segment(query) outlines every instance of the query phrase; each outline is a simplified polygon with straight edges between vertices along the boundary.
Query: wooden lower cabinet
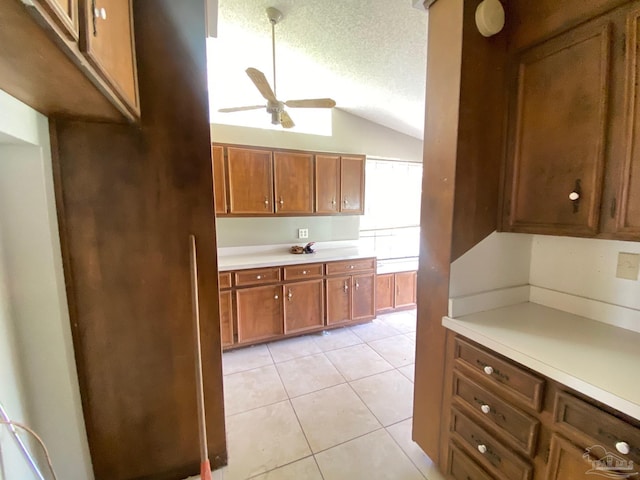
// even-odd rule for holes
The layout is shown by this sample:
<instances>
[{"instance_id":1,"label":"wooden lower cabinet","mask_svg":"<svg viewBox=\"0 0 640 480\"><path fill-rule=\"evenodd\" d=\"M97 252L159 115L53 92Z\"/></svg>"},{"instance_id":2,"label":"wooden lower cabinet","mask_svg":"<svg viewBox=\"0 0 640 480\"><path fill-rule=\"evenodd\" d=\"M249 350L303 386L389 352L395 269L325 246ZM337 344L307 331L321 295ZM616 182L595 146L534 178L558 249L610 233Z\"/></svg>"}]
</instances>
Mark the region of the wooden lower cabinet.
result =
<instances>
[{"instance_id":1,"label":"wooden lower cabinet","mask_svg":"<svg viewBox=\"0 0 640 480\"><path fill-rule=\"evenodd\" d=\"M395 310L401 310L413 308L416 306L417 291L416 287L417 275L417 271L409 271L405 272L401 272L382 274L376 276L376 313L383 313Z\"/></svg>"},{"instance_id":2,"label":"wooden lower cabinet","mask_svg":"<svg viewBox=\"0 0 640 480\"><path fill-rule=\"evenodd\" d=\"M571 390L564 386L452 332L448 332L445 368L445 393L442 424L441 447L443 451L440 466L450 479L463 480L584 480L598 478L637 478L640 474L640 422ZM513 388L522 388L523 395L514 395Z\"/></svg>"},{"instance_id":3,"label":"wooden lower cabinet","mask_svg":"<svg viewBox=\"0 0 640 480\"><path fill-rule=\"evenodd\" d=\"M375 273L357 275L352 277L352 320L365 320L375 318Z\"/></svg>"},{"instance_id":4,"label":"wooden lower cabinet","mask_svg":"<svg viewBox=\"0 0 640 480\"><path fill-rule=\"evenodd\" d=\"M222 291L219 296L220 300L219 304L220 306L220 320L221 338L222 348L232 345L234 341L233 316L232 305L232 291Z\"/></svg>"},{"instance_id":5,"label":"wooden lower cabinet","mask_svg":"<svg viewBox=\"0 0 640 480\"><path fill-rule=\"evenodd\" d=\"M416 306L416 286L417 272L413 271L408 272L400 272L395 274L395 291L394 308L398 309L403 308L408 308Z\"/></svg>"},{"instance_id":6,"label":"wooden lower cabinet","mask_svg":"<svg viewBox=\"0 0 640 480\"><path fill-rule=\"evenodd\" d=\"M238 343L246 343L273 338L283 334L283 307L282 303L283 289L282 285L246 288L235 292L237 309L238 327Z\"/></svg>"},{"instance_id":7,"label":"wooden lower cabinet","mask_svg":"<svg viewBox=\"0 0 640 480\"><path fill-rule=\"evenodd\" d=\"M376 312L380 313L393 310L394 306L394 302L395 278L393 273L392 273L377 275L376 278Z\"/></svg>"},{"instance_id":8,"label":"wooden lower cabinet","mask_svg":"<svg viewBox=\"0 0 640 480\"><path fill-rule=\"evenodd\" d=\"M324 298L323 279L289 284L285 285L284 308L284 334L303 332L307 330L316 329L324 325L324 313L323 300Z\"/></svg>"},{"instance_id":9,"label":"wooden lower cabinet","mask_svg":"<svg viewBox=\"0 0 640 480\"><path fill-rule=\"evenodd\" d=\"M351 285L351 277L337 277L335 278L330 278L326 280L327 290L327 325L348 322L351 318L351 308L352 304Z\"/></svg>"}]
</instances>

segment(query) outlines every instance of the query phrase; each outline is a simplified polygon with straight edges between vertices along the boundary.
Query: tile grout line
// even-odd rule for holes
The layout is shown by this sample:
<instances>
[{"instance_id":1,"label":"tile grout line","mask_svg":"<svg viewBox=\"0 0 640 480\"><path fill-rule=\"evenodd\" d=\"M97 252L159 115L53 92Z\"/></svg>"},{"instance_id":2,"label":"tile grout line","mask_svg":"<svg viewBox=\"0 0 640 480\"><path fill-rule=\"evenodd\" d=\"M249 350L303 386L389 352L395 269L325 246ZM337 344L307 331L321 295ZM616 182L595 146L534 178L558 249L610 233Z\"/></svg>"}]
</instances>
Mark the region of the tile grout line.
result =
<instances>
[{"instance_id":1,"label":"tile grout line","mask_svg":"<svg viewBox=\"0 0 640 480\"><path fill-rule=\"evenodd\" d=\"M402 452L409 460L415 467L421 476L427 480L429 480L428 479L418 466L402 447L396 439L388 430L388 428L403 422L407 420L408 419L405 419L400 421L388 426L389 427L385 427L385 429L394 442ZM411 419L414 417L410 417ZM409 440L413 441L412 439Z\"/></svg>"}]
</instances>

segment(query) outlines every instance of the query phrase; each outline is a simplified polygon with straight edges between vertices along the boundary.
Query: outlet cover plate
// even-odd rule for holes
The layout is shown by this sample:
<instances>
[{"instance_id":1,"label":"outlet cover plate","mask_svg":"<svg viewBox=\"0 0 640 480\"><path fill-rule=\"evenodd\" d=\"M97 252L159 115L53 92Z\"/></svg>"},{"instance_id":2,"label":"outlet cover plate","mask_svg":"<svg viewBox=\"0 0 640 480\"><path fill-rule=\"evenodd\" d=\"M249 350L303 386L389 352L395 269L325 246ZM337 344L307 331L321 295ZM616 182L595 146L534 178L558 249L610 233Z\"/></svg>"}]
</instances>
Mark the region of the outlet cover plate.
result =
<instances>
[{"instance_id":1,"label":"outlet cover plate","mask_svg":"<svg viewBox=\"0 0 640 480\"><path fill-rule=\"evenodd\" d=\"M302 228L298 229L298 238L301 239L307 239L309 235L309 233L308 229L304 228L305 229Z\"/></svg>"},{"instance_id":2,"label":"outlet cover plate","mask_svg":"<svg viewBox=\"0 0 640 480\"><path fill-rule=\"evenodd\" d=\"M640 261L640 254L619 252L618 257L618 261L616 273L617 278L632 280L638 280Z\"/></svg>"}]
</instances>

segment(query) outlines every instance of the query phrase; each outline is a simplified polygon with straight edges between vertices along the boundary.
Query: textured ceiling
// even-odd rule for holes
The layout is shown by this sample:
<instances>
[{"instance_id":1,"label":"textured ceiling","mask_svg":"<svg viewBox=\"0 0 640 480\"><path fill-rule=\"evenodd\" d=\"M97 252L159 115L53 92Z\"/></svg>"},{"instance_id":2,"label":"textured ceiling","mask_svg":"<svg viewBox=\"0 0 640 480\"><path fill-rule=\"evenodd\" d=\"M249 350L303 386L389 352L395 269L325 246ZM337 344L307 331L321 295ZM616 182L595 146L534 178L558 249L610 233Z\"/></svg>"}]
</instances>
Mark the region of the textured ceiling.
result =
<instances>
[{"instance_id":1,"label":"textured ceiling","mask_svg":"<svg viewBox=\"0 0 640 480\"><path fill-rule=\"evenodd\" d=\"M411 0L219 0L218 36L209 47L210 85L212 108L262 104L263 100L244 72L248 66L262 70L272 84L271 49L271 27L265 13L266 6L277 7L285 17L276 25L277 95L280 100L321 97L330 97L337 101L337 107L358 116L417 138L423 136L426 59L426 32L427 14L413 7ZM295 121L296 110L289 110Z\"/></svg>"}]
</instances>

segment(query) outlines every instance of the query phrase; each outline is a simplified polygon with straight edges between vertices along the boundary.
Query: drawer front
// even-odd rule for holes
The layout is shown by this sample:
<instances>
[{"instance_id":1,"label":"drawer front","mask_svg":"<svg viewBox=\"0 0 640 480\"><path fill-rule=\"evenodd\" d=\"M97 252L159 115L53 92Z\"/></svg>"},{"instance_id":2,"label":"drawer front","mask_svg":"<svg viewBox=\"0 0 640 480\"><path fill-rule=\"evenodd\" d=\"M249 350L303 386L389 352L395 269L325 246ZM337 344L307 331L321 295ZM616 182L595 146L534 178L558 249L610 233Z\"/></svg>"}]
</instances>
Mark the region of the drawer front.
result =
<instances>
[{"instance_id":1,"label":"drawer front","mask_svg":"<svg viewBox=\"0 0 640 480\"><path fill-rule=\"evenodd\" d=\"M495 479L483 470L462 450L454 443L450 441L449 446L449 451L447 465L447 475L455 480L493 480Z\"/></svg>"},{"instance_id":2,"label":"drawer front","mask_svg":"<svg viewBox=\"0 0 640 480\"><path fill-rule=\"evenodd\" d=\"M572 433L582 435L588 447L595 445L599 445L615 455L628 461L633 461L635 465L640 464L640 429L635 427L608 413L565 392L558 392L556 395L554 411L554 420L560 429Z\"/></svg>"},{"instance_id":3,"label":"drawer front","mask_svg":"<svg viewBox=\"0 0 640 480\"><path fill-rule=\"evenodd\" d=\"M524 406L540 412L543 396L544 380L524 370L512 363L501 359L496 356L457 337L456 339L455 354L456 362L467 366L483 375L507 396Z\"/></svg>"},{"instance_id":4,"label":"drawer front","mask_svg":"<svg viewBox=\"0 0 640 480\"><path fill-rule=\"evenodd\" d=\"M357 272L374 270L376 265L376 258L368 258L366 259L361 259L349 261L344 261L327 263L327 275L347 274L353 272Z\"/></svg>"},{"instance_id":5,"label":"drawer front","mask_svg":"<svg viewBox=\"0 0 640 480\"><path fill-rule=\"evenodd\" d=\"M265 268L263 269L254 269L235 272L235 283L237 287L267 284L281 281L280 268Z\"/></svg>"},{"instance_id":6,"label":"drawer front","mask_svg":"<svg viewBox=\"0 0 640 480\"><path fill-rule=\"evenodd\" d=\"M284 267L284 280L286 281L303 279L318 278L323 276L323 264L307 264L305 265L288 266Z\"/></svg>"},{"instance_id":7,"label":"drawer front","mask_svg":"<svg viewBox=\"0 0 640 480\"><path fill-rule=\"evenodd\" d=\"M231 272L222 272L220 273L219 274L219 288L222 289L227 289L231 288L232 282L232 276Z\"/></svg>"},{"instance_id":8,"label":"drawer front","mask_svg":"<svg viewBox=\"0 0 640 480\"><path fill-rule=\"evenodd\" d=\"M501 432L516 446L533 457L539 426L538 420L510 405L478 384L454 370L453 394L455 399L468 407L478 418L482 418Z\"/></svg>"},{"instance_id":9,"label":"drawer front","mask_svg":"<svg viewBox=\"0 0 640 480\"><path fill-rule=\"evenodd\" d=\"M489 471L494 471L511 480L530 480L532 476L532 467L504 446L496 439L459 410L454 407L452 408L451 427L452 437L470 450L477 461Z\"/></svg>"}]
</instances>

